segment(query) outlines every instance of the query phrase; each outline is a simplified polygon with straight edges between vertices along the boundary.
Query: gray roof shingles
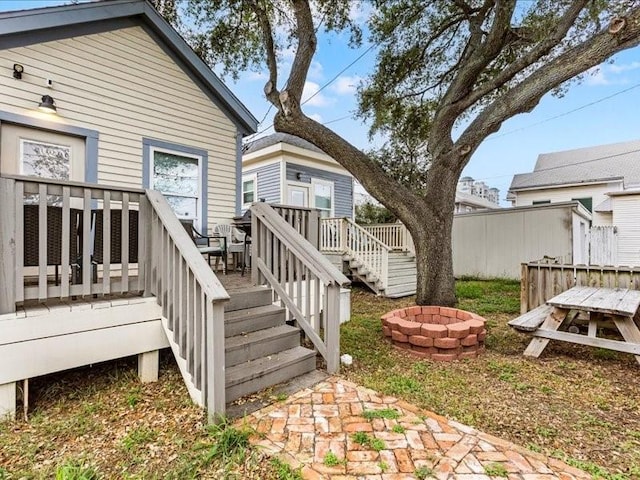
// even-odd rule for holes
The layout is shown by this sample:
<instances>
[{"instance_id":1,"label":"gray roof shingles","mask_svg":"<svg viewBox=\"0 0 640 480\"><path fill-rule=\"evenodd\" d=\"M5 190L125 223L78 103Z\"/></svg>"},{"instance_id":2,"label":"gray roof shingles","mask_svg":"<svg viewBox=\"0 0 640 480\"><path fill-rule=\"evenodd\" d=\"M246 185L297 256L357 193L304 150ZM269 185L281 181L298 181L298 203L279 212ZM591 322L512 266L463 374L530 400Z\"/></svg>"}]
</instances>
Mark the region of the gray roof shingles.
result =
<instances>
[{"instance_id":1,"label":"gray roof shingles","mask_svg":"<svg viewBox=\"0 0 640 480\"><path fill-rule=\"evenodd\" d=\"M252 153L279 143L285 143L290 145L324 154L322 150L311 143L301 138L285 133L278 132L255 140L246 145L244 151L245 154Z\"/></svg>"},{"instance_id":2,"label":"gray roof shingles","mask_svg":"<svg viewBox=\"0 0 640 480\"><path fill-rule=\"evenodd\" d=\"M511 185L510 190L515 190L538 187L623 179L625 187L640 184L640 140L632 141L543 154L539 155L533 172L514 175Z\"/></svg>"}]
</instances>

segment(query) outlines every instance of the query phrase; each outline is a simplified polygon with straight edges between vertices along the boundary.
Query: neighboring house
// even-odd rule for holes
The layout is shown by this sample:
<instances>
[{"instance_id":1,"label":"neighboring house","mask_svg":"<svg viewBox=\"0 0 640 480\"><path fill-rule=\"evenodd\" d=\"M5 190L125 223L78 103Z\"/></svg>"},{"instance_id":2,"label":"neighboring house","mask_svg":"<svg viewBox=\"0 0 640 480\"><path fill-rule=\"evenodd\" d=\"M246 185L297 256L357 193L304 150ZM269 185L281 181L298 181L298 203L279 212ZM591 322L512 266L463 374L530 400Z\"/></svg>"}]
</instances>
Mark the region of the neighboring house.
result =
<instances>
[{"instance_id":1,"label":"neighboring house","mask_svg":"<svg viewBox=\"0 0 640 480\"><path fill-rule=\"evenodd\" d=\"M243 209L248 209L253 202L262 201L273 203L320 209L322 217L346 217L352 219L354 215L354 178L347 170L317 147L303 139L285 133L276 133L249 143L245 148L242 161L243 166L242 191Z\"/></svg>"},{"instance_id":2,"label":"neighboring house","mask_svg":"<svg viewBox=\"0 0 640 480\"><path fill-rule=\"evenodd\" d=\"M501 208L499 204L488 199L457 190L455 200L455 213L467 213L477 211Z\"/></svg>"},{"instance_id":3,"label":"neighboring house","mask_svg":"<svg viewBox=\"0 0 640 480\"><path fill-rule=\"evenodd\" d=\"M0 110L0 173L34 175L126 187L150 187L164 192L179 217L192 219L201 231L214 223L231 221L239 212L240 147L242 137L256 130L257 120L198 57L177 33L151 6L142 0L116 0L42 9L0 13L0 20ZM56 108L56 114L38 112L38 106L45 107L48 102Z\"/></svg>"},{"instance_id":4,"label":"neighboring house","mask_svg":"<svg viewBox=\"0 0 640 480\"><path fill-rule=\"evenodd\" d=\"M592 215L592 226L604 231L610 237L607 249L612 250L610 256L603 261L607 264L625 265L640 266L640 230L638 226L637 212L640 207L640 140L590 147L539 155L533 172L515 175L510 188L508 198L516 206L539 205L576 200L581 202ZM591 251L592 257L597 245L592 243Z\"/></svg>"}]
</instances>

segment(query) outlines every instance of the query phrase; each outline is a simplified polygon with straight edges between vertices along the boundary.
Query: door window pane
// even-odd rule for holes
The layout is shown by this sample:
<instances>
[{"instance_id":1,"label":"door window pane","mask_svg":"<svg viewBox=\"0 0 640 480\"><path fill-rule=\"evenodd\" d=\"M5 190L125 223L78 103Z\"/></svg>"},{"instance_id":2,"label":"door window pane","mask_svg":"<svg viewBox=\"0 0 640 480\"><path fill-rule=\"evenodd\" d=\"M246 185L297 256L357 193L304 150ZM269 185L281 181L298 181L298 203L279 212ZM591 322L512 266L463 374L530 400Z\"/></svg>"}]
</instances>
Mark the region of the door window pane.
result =
<instances>
[{"instance_id":1,"label":"door window pane","mask_svg":"<svg viewBox=\"0 0 640 480\"><path fill-rule=\"evenodd\" d=\"M71 147L62 145L51 144L32 140L27 140L23 139L20 141L21 147L22 174L26 175L53 179L68 180L70 177L70 169Z\"/></svg>"},{"instance_id":2,"label":"door window pane","mask_svg":"<svg viewBox=\"0 0 640 480\"><path fill-rule=\"evenodd\" d=\"M291 190L290 193L290 204L294 206L305 207L305 192L301 190Z\"/></svg>"},{"instance_id":3,"label":"door window pane","mask_svg":"<svg viewBox=\"0 0 640 480\"><path fill-rule=\"evenodd\" d=\"M314 183L314 204L315 208L320 209L322 217L327 217L331 216L332 208L332 185L328 183L321 183L317 182L319 183Z\"/></svg>"}]
</instances>

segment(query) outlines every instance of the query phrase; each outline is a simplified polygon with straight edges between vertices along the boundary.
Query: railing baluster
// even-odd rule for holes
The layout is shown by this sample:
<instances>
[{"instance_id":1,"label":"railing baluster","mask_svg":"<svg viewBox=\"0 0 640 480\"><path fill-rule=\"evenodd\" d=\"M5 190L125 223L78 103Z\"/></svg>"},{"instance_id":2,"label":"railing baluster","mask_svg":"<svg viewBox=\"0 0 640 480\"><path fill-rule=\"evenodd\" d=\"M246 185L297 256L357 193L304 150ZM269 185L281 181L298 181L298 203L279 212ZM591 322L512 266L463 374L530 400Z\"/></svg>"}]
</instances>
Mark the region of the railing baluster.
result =
<instances>
[{"instance_id":1,"label":"railing baluster","mask_svg":"<svg viewBox=\"0 0 640 480\"><path fill-rule=\"evenodd\" d=\"M88 187L83 190L83 231L82 236L83 240L82 251L82 294L86 296L91 294L92 273L91 250L92 228L91 195L91 191Z\"/></svg>"},{"instance_id":2,"label":"railing baluster","mask_svg":"<svg viewBox=\"0 0 640 480\"><path fill-rule=\"evenodd\" d=\"M38 299L42 302L46 301L47 297L47 261L48 245L47 210L47 185L41 183L38 188L39 189L38 200L38 217L39 229L38 267Z\"/></svg>"},{"instance_id":3,"label":"railing baluster","mask_svg":"<svg viewBox=\"0 0 640 480\"><path fill-rule=\"evenodd\" d=\"M6 198L9 205L13 199L15 207L15 212L7 211L6 214L10 215L14 215L15 241L15 257L11 256L13 259L15 269L8 267L10 273L15 270L15 299L13 307L15 309L15 302L20 302L24 301L24 206L24 186L23 182L3 181L0 183L10 182L15 190L15 196L11 200L11 191L6 191L7 197L3 197L0 192L0 198ZM12 261L5 258L0 258L0 264ZM10 281L8 277L4 289L9 289ZM9 216L7 223L6 227L10 227L11 221ZM4 313L2 309L0 306L0 313ZM0 252L4 251L0 246ZM0 241L5 241L1 237ZM10 245L9 241L6 245Z\"/></svg>"},{"instance_id":4,"label":"railing baluster","mask_svg":"<svg viewBox=\"0 0 640 480\"><path fill-rule=\"evenodd\" d=\"M122 293L128 291L129 287L129 245L130 241L129 216L129 193L123 193L122 200L122 239L121 243L122 247L121 256L122 280Z\"/></svg>"},{"instance_id":5,"label":"railing baluster","mask_svg":"<svg viewBox=\"0 0 640 480\"><path fill-rule=\"evenodd\" d=\"M61 290L60 297L65 298L69 297L69 284L71 229L70 200L70 189L66 185L62 190L62 218L61 261L61 266L60 270L61 280Z\"/></svg>"},{"instance_id":6,"label":"railing baluster","mask_svg":"<svg viewBox=\"0 0 640 480\"><path fill-rule=\"evenodd\" d=\"M103 210L102 214L103 218L103 243L102 247L103 255L103 294L107 295L111 293L111 214L111 193L105 190L103 200Z\"/></svg>"}]
</instances>

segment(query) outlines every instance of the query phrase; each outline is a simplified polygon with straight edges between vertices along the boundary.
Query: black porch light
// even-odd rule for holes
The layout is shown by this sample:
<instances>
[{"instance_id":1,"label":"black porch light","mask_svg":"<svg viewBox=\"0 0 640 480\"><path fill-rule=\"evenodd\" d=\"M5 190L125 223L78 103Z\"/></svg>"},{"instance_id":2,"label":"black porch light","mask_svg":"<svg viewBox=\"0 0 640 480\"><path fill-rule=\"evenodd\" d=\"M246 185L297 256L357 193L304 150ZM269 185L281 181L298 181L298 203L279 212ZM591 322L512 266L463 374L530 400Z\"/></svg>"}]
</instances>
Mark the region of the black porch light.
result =
<instances>
[{"instance_id":1,"label":"black porch light","mask_svg":"<svg viewBox=\"0 0 640 480\"><path fill-rule=\"evenodd\" d=\"M38 106L38 109L43 112L55 114L57 113L57 109L55 105L54 99L49 95L45 95L41 97L41 101Z\"/></svg>"}]
</instances>

